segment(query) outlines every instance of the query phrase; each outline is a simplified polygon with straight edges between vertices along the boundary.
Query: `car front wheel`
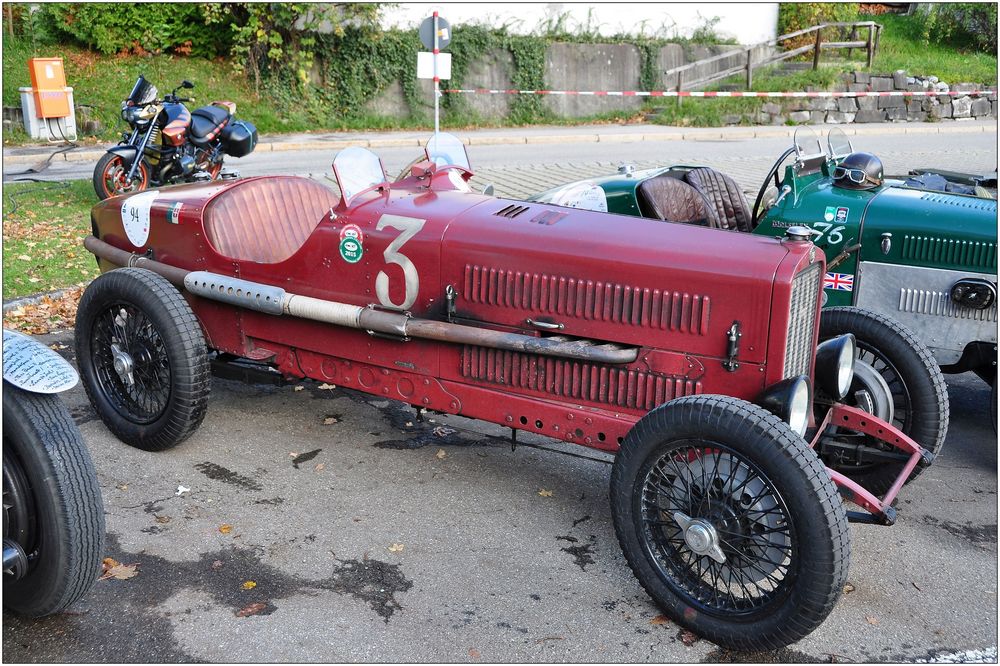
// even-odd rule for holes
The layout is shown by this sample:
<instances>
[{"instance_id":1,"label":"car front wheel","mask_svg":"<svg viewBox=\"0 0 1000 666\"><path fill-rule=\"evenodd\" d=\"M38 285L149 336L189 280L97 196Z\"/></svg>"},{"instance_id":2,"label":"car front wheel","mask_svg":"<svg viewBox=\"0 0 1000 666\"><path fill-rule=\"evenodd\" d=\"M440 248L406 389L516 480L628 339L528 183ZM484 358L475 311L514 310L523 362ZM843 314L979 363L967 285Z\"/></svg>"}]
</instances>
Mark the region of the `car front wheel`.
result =
<instances>
[{"instance_id":1,"label":"car front wheel","mask_svg":"<svg viewBox=\"0 0 1000 666\"><path fill-rule=\"evenodd\" d=\"M827 470L802 439L777 417L750 403L723 396L690 396L665 403L642 418L628 434L614 463L610 489L613 519L625 558L647 592L673 621L724 647L750 651L777 649L805 637L828 616L840 595L849 567L850 543L846 514Z\"/></svg>"}]
</instances>

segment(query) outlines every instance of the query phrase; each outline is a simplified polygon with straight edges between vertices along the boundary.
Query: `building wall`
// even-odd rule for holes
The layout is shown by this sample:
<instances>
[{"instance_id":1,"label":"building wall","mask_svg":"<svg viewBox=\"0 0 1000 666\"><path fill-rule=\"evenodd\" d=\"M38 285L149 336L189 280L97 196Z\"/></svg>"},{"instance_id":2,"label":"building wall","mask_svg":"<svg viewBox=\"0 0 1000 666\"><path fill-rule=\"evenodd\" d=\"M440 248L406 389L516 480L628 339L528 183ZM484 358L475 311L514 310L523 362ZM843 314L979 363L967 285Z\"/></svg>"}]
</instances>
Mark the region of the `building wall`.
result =
<instances>
[{"instance_id":1,"label":"building wall","mask_svg":"<svg viewBox=\"0 0 1000 666\"><path fill-rule=\"evenodd\" d=\"M382 13L382 26L387 27L411 28L436 10L453 25L465 23L481 23L498 27L503 26L520 35L535 32L565 15L564 27L571 32L578 31L596 32L606 36L620 33L653 35L668 37L690 37L693 31L716 18L720 19L712 29L721 37L732 38L745 45L773 39L776 35L778 3L472 3L451 3L401 2L397 6L385 8Z\"/></svg>"}]
</instances>

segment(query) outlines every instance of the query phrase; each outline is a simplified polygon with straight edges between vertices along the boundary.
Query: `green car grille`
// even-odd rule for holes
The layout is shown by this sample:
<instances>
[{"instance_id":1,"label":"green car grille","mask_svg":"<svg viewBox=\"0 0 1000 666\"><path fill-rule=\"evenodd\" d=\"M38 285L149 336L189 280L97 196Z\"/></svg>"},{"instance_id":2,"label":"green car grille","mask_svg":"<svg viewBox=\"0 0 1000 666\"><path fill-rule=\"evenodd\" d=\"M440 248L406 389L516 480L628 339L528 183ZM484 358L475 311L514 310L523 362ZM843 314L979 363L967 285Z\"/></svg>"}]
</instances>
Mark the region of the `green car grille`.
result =
<instances>
[{"instance_id":1,"label":"green car grille","mask_svg":"<svg viewBox=\"0 0 1000 666\"><path fill-rule=\"evenodd\" d=\"M816 263L800 272L794 279L792 285L783 377L790 377L809 374L813 357L813 346L821 278L820 271L821 264Z\"/></svg>"}]
</instances>

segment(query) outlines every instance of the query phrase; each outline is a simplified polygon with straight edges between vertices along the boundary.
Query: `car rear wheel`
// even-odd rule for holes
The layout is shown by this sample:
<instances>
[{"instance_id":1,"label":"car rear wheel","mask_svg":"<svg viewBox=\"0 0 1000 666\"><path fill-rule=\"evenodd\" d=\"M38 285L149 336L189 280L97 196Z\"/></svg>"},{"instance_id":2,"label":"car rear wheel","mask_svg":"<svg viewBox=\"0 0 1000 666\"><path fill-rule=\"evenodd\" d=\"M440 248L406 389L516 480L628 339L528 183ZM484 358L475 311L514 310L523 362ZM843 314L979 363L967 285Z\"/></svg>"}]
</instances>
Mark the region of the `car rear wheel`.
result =
<instances>
[{"instance_id":1,"label":"car rear wheel","mask_svg":"<svg viewBox=\"0 0 1000 666\"><path fill-rule=\"evenodd\" d=\"M172 447L192 434L204 419L210 388L210 372L205 341L198 321L184 297L161 276L145 269L123 268L101 275L88 286L78 308L75 339L78 363L85 388L95 409L109 429L123 442L141 449L153 451Z\"/></svg>"},{"instance_id":2,"label":"car rear wheel","mask_svg":"<svg viewBox=\"0 0 1000 666\"><path fill-rule=\"evenodd\" d=\"M3 534L5 555L10 547L19 553L14 565L3 575L3 605L20 614L35 617L51 614L64 609L85 595L99 576L105 531L103 505L94 467L79 430L58 396L31 393L3 382Z\"/></svg>"},{"instance_id":3,"label":"car rear wheel","mask_svg":"<svg viewBox=\"0 0 1000 666\"><path fill-rule=\"evenodd\" d=\"M907 328L885 316L856 307L833 307L822 310L820 329L820 341L848 333L854 333L858 350L855 379L844 403L858 407L890 422L926 449L937 455L943 447L949 423L949 405L947 391L943 376L929 349ZM904 462L889 462L858 464L837 460L827 460L830 466L851 478L879 497L893 485L903 466ZM918 465L907 480L911 481L926 468ZM869 444L885 447L880 441Z\"/></svg>"},{"instance_id":4,"label":"car rear wheel","mask_svg":"<svg viewBox=\"0 0 1000 666\"><path fill-rule=\"evenodd\" d=\"M805 637L825 619L837 601L847 575L850 552L849 529L844 509L828 472L806 443L777 417L748 402L721 396L691 396L668 402L645 415L625 438L612 470L610 493L615 530L627 561L645 590L673 621L722 646L733 649L755 651L777 649Z\"/></svg>"}]
</instances>

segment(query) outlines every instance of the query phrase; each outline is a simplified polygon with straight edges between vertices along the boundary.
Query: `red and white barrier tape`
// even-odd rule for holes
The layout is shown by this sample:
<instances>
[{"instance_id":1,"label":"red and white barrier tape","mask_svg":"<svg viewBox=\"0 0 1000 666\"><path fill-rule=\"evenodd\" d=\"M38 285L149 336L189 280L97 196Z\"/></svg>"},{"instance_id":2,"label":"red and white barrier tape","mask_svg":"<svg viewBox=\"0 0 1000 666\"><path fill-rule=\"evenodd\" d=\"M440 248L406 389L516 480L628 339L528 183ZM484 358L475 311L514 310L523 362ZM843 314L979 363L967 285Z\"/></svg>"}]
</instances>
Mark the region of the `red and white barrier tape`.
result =
<instances>
[{"instance_id":1,"label":"red and white barrier tape","mask_svg":"<svg viewBox=\"0 0 1000 666\"><path fill-rule=\"evenodd\" d=\"M845 97L882 97L993 96L997 94L996 90L956 91L858 91L780 92L732 91L582 91L493 89L478 88L476 89L445 89L440 92L451 94L510 94L533 95L652 97L701 97L766 98L822 98Z\"/></svg>"}]
</instances>

